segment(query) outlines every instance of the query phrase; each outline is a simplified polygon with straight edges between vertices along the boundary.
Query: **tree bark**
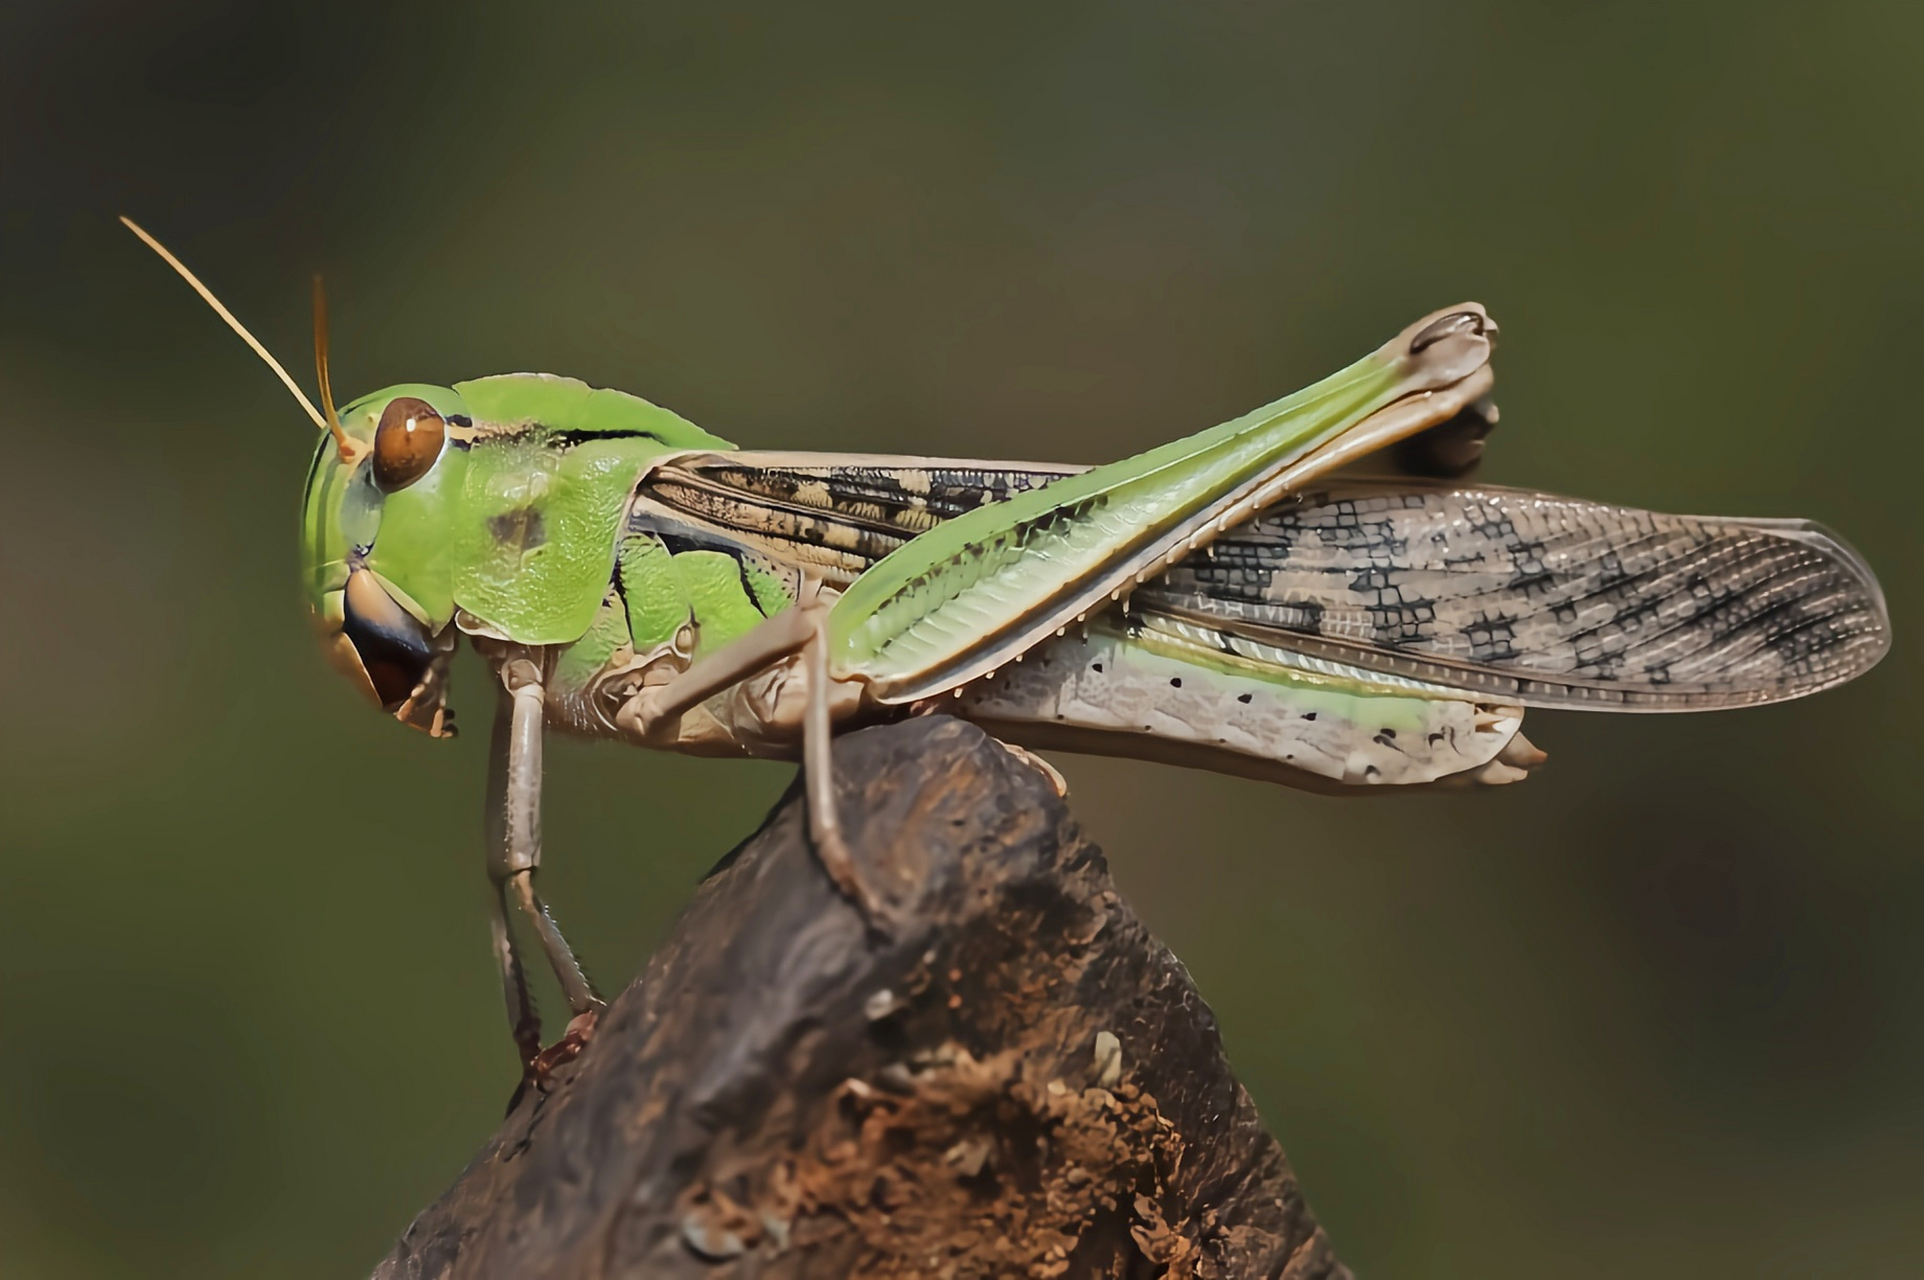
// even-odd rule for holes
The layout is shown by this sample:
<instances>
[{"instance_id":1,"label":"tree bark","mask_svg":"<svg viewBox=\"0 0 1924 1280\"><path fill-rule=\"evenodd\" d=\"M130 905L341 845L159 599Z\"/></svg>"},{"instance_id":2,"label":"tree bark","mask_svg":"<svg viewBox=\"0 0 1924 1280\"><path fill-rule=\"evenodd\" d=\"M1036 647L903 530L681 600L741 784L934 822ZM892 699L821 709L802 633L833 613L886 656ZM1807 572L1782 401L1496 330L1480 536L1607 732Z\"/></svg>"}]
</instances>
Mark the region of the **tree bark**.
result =
<instances>
[{"instance_id":1,"label":"tree bark","mask_svg":"<svg viewBox=\"0 0 1924 1280\"><path fill-rule=\"evenodd\" d=\"M972 726L938 715L845 735L835 745L843 822L864 876L889 902L888 936L869 930L812 858L799 787L712 873L642 976L610 1007L591 1046L543 1092L526 1095L448 1193L418 1216L374 1274L381 1280L453 1277L1096 1277L1344 1277L1283 1156L1225 1061L1214 1020L1179 962L1149 934L1116 892L1103 861L1045 777Z\"/></svg>"}]
</instances>

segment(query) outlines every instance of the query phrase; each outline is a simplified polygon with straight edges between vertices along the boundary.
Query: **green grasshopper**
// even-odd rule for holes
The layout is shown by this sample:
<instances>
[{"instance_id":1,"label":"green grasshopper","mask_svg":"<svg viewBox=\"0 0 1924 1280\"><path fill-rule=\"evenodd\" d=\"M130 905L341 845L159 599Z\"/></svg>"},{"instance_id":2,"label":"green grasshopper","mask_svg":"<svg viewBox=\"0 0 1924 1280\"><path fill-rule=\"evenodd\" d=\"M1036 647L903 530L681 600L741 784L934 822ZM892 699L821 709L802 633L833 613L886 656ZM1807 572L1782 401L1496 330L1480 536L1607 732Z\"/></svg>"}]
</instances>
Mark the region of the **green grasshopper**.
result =
<instances>
[{"instance_id":1,"label":"green grasshopper","mask_svg":"<svg viewBox=\"0 0 1924 1280\"><path fill-rule=\"evenodd\" d=\"M1667 515L1466 482L1490 426L1494 324L1476 303L1437 311L1331 377L1219 426L1102 467L741 450L647 400L551 375L513 374L442 386L406 384L333 406L318 281L315 337L321 408L173 255L128 222L275 371L323 433L304 487L303 574L309 609L330 659L375 705L436 738L452 734L447 671L461 635L470 637L498 678L487 808L493 942L521 1063L534 1079L585 1044L603 1004L537 892L543 743L547 729L695 754L802 758L811 838L825 872L872 922L886 928L886 902L859 875L838 824L829 747L835 729L940 710L975 722L1011 746L1152 758L1329 792L1514 782L1545 758L1519 731L1525 707L1671 712L1773 702L1822 690L1862 674L1889 648L1888 613L1873 574L1852 550L1814 523ZM513 905L529 920L574 1015L564 1038L546 1050L509 919ZM1337 472L1361 458L1392 459L1399 474L1371 480Z\"/></svg>"}]
</instances>

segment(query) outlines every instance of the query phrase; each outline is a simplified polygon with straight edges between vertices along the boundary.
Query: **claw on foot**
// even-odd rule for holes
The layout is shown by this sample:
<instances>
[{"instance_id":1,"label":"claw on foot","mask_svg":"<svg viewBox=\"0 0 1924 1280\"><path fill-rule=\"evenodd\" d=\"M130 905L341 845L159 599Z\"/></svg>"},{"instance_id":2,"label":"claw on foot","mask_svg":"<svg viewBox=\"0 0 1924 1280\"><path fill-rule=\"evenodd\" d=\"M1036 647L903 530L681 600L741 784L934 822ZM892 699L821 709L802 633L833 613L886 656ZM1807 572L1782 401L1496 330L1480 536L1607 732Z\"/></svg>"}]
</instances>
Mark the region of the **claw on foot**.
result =
<instances>
[{"instance_id":1,"label":"claw on foot","mask_svg":"<svg viewBox=\"0 0 1924 1280\"><path fill-rule=\"evenodd\" d=\"M601 1013L601 1009L592 1009L573 1017L563 1035L552 1045L533 1054L525 1063L523 1079L510 1104L510 1111L530 1087L547 1093L554 1071L574 1060L592 1041Z\"/></svg>"}]
</instances>

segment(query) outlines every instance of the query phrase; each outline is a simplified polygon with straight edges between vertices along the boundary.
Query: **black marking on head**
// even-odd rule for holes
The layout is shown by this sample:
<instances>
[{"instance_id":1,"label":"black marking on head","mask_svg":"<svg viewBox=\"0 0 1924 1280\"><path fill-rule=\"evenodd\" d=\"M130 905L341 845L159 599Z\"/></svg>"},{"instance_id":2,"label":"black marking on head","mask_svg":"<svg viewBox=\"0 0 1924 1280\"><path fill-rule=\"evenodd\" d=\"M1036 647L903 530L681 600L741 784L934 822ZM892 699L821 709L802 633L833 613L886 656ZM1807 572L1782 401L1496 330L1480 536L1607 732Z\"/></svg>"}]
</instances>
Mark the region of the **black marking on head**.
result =
<instances>
[{"instance_id":1,"label":"black marking on head","mask_svg":"<svg viewBox=\"0 0 1924 1280\"><path fill-rule=\"evenodd\" d=\"M658 433L637 429L594 430L590 429L553 430L547 437L549 441L563 448L569 448L582 443L599 440L645 438L665 446L666 442Z\"/></svg>"},{"instance_id":2,"label":"black marking on head","mask_svg":"<svg viewBox=\"0 0 1924 1280\"><path fill-rule=\"evenodd\" d=\"M546 541L545 521L539 509L531 506L513 509L487 518L487 525L490 533L501 547L526 552L544 545Z\"/></svg>"}]
</instances>

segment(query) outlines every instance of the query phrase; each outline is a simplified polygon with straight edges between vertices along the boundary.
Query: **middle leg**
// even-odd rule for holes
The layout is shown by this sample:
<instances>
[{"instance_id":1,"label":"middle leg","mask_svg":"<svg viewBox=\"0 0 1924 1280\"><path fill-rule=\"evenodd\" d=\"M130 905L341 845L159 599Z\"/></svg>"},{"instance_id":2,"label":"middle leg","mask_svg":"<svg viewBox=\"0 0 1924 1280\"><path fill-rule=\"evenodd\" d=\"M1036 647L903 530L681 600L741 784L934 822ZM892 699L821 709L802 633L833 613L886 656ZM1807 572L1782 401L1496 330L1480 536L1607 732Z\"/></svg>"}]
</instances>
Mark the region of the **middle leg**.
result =
<instances>
[{"instance_id":1,"label":"middle leg","mask_svg":"<svg viewBox=\"0 0 1924 1280\"><path fill-rule=\"evenodd\" d=\"M645 739L671 730L678 718L708 698L783 663L801 659L807 688L800 723L810 836L820 862L836 887L853 901L872 925L879 921L880 900L862 878L844 838L835 802L832 751L832 685L828 663L827 607L814 595L805 594L801 601L698 660L667 683L645 689L616 714L617 725Z\"/></svg>"}]
</instances>

